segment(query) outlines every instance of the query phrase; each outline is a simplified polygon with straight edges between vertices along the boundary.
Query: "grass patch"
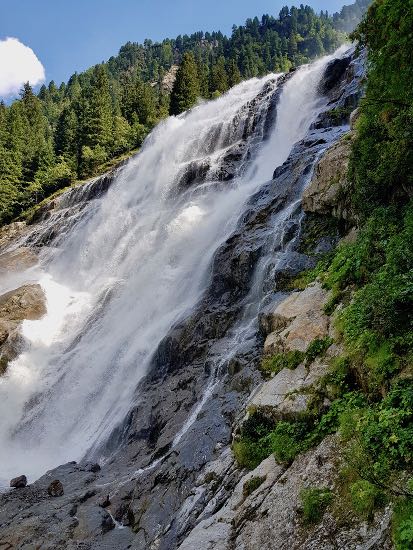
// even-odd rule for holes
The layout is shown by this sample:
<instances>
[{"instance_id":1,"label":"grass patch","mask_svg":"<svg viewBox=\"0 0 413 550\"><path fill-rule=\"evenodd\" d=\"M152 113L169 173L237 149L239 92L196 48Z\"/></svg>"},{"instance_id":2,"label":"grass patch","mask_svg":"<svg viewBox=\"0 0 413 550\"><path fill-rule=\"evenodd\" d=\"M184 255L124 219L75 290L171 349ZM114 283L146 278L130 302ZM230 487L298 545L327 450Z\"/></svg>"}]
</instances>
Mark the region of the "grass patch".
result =
<instances>
[{"instance_id":1,"label":"grass patch","mask_svg":"<svg viewBox=\"0 0 413 550\"><path fill-rule=\"evenodd\" d=\"M322 356L326 353L327 349L333 344L333 340L328 336L321 339L316 339L311 342L305 354L306 361L309 363L313 362L317 357Z\"/></svg>"},{"instance_id":2,"label":"grass patch","mask_svg":"<svg viewBox=\"0 0 413 550\"><path fill-rule=\"evenodd\" d=\"M359 517L368 520L372 518L375 510L383 505L385 501L384 492L368 481L361 479L350 485L349 489L351 500L351 504L353 509Z\"/></svg>"},{"instance_id":3,"label":"grass patch","mask_svg":"<svg viewBox=\"0 0 413 550\"><path fill-rule=\"evenodd\" d=\"M250 479L244 483L243 490L243 494L244 498L246 498L258 489L266 479L266 476L257 476Z\"/></svg>"},{"instance_id":4,"label":"grass patch","mask_svg":"<svg viewBox=\"0 0 413 550\"><path fill-rule=\"evenodd\" d=\"M300 498L302 509L302 516L304 524L316 524L321 520L327 508L333 500L333 494L328 488L306 488L301 491Z\"/></svg>"},{"instance_id":5,"label":"grass patch","mask_svg":"<svg viewBox=\"0 0 413 550\"><path fill-rule=\"evenodd\" d=\"M272 374L276 374L280 372L285 368L293 370L301 363L305 360L305 353L295 350L264 357L261 363L260 370L264 373L268 375Z\"/></svg>"}]
</instances>

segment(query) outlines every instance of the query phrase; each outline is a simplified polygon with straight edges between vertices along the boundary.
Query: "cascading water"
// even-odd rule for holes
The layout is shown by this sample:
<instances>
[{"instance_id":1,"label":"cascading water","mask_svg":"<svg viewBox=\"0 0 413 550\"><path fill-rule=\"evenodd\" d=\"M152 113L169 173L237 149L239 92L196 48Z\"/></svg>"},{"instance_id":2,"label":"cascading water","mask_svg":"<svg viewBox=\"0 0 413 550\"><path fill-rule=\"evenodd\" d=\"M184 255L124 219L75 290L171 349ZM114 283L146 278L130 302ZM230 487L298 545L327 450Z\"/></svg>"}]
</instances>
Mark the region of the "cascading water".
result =
<instances>
[{"instance_id":1,"label":"cascading water","mask_svg":"<svg viewBox=\"0 0 413 550\"><path fill-rule=\"evenodd\" d=\"M207 287L213 255L235 229L249 198L272 177L273 170L286 160L294 144L304 137L316 115L327 102L317 93L317 85L328 61L328 57L298 71L285 82L278 102L276 122L265 141L266 123L279 78L275 75L242 83L218 100L200 105L185 115L162 122L147 140L140 154L123 169L106 195L84 210L63 236L43 251L39 266L19 276L19 281L38 281L46 292L48 313L41 321L24 321L23 332L31 346L9 366L6 376L0 379L0 478L6 480L22 470L33 479L50 467L69 460L78 460L92 447L106 440L115 426L123 420L135 398L135 390L160 342L175 323L185 318L199 301ZM237 161L232 179L220 176L223 160L235 152ZM280 227L294 209L295 198L280 216ZM256 312L247 315L238 335L249 325Z\"/></svg>"}]
</instances>

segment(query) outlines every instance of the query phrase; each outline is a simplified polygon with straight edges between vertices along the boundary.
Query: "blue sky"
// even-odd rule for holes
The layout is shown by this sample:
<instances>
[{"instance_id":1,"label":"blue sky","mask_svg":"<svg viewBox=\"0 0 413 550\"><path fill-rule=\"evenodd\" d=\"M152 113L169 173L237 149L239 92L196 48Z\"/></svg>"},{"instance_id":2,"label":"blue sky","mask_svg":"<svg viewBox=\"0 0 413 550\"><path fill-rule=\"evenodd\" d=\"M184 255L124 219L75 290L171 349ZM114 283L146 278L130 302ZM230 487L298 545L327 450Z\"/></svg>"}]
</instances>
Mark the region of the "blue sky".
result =
<instances>
[{"instance_id":1,"label":"blue sky","mask_svg":"<svg viewBox=\"0 0 413 550\"><path fill-rule=\"evenodd\" d=\"M58 83L67 79L74 71L80 71L117 53L121 45L128 41L143 41L146 37L155 40L201 30L207 31L221 30L225 33L230 33L232 24L242 24L247 17L260 16L264 13L277 14L283 5L299 5L302 1L276 0L206 0L200 2L186 0L0 0L0 40L10 37L15 37L33 50L45 68L47 82L53 79ZM311 5L315 10L327 9L331 12L337 11L346 3L352 3L352 0L307 0L307 4Z\"/></svg>"}]
</instances>

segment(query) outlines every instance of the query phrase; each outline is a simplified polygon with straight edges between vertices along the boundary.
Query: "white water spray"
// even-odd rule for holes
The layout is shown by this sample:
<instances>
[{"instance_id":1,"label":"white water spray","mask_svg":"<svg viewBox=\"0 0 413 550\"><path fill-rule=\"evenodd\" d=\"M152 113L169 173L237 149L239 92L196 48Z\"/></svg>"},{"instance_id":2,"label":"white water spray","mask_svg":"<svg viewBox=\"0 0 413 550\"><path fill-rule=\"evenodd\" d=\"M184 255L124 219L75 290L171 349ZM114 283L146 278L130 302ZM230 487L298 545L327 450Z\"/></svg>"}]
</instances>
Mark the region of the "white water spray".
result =
<instances>
[{"instance_id":1,"label":"white water spray","mask_svg":"<svg viewBox=\"0 0 413 550\"><path fill-rule=\"evenodd\" d=\"M124 419L133 402L137 385L146 372L149 360L160 342L176 322L185 318L197 303L205 290L214 253L234 230L249 197L271 178L274 169L286 160L293 145L305 135L323 101L317 95L317 84L329 57L301 69L285 84L277 110L277 121L269 140L261 145L248 169L229 183L211 182L207 176L203 184L183 192L177 189L179 176L188 163L208 159L211 175L228 147L240 140L247 115L239 116L243 109L274 77L245 81L218 100L198 106L185 116L169 119L158 126L147 141L141 153L128 164L96 208L70 231L57 250L47 251L41 270L36 272L47 298L48 313L41 321L25 321L23 331L31 347L9 366L6 376L0 379L0 479L6 480L22 471L32 479L52 467L69 460L78 460L92 447L106 440L115 426ZM259 109L265 109L270 93Z\"/></svg>"}]
</instances>

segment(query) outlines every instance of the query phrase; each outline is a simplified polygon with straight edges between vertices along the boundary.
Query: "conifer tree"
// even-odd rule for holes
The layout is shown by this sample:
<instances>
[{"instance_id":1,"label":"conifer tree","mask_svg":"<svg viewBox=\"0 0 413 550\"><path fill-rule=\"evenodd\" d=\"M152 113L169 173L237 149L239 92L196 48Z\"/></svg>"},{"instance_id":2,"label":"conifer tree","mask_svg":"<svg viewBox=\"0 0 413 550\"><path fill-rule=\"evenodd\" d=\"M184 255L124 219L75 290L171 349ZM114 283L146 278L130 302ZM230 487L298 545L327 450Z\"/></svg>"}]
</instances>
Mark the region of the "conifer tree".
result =
<instances>
[{"instance_id":1,"label":"conifer tree","mask_svg":"<svg viewBox=\"0 0 413 550\"><path fill-rule=\"evenodd\" d=\"M211 73L210 92L212 93L216 92L223 93L227 91L229 87L228 83L228 79L225 66L225 58L222 56L220 56L215 64L212 68Z\"/></svg>"},{"instance_id":2,"label":"conifer tree","mask_svg":"<svg viewBox=\"0 0 413 550\"><path fill-rule=\"evenodd\" d=\"M241 82L242 78L237 63L235 59L231 59L229 63L228 68L228 81L229 87L232 87Z\"/></svg>"},{"instance_id":3,"label":"conifer tree","mask_svg":"<svg viewBox=\"0 0 413 550\"><path fill-rule=\"evenodd\" d=\"M177 75L171 95L170 114L177 115L192 107L200 96L200 85L195 60L193 54L187 51L183 56L182 63L177 72Z\"/></svg>"},{"instance_id":4,"label":"conifer tree","mask_svg":"<svg viewBox=\"0 0 413 550\"><path fill-rule=\"evenodd\" d=\"M91 147L99 146L104 150L109 150L112 137L111 135L113 123L112 102L109 85L109 80L106 68L102 65L96 65L93 70L90 86L90 91L85 94L84 108L86 111L84 114L84 144Z\"/></svg>"},{"instance_id":5,"label":"conifer tree","mask_svg":"<svg viewBox=\"0 0 413 550\"><path fill-rule=\"evenodd\" d=\"M121 110L124 117L131 123L134 113L136 114L140 123L146 126L152 126L156 116L156 105L154 92L152 86L138 78L125 82L122 92L121 103Z\"/></svg>"},{"instance_id":6,"label":"conifer tree","mask_svg":"<svg viewBox=\"0 0 413 550\"><path fill-rule=\"evenodd\" d=\"M76 111L71 104L65 107L64 107L61 113L57 124L55 142L56 140L56 153L65 157L68 162L72 165L73 169L77 169L79 151L78 140L79 139L78 132L78 119Z\"/></svg>"}]
</instances>

